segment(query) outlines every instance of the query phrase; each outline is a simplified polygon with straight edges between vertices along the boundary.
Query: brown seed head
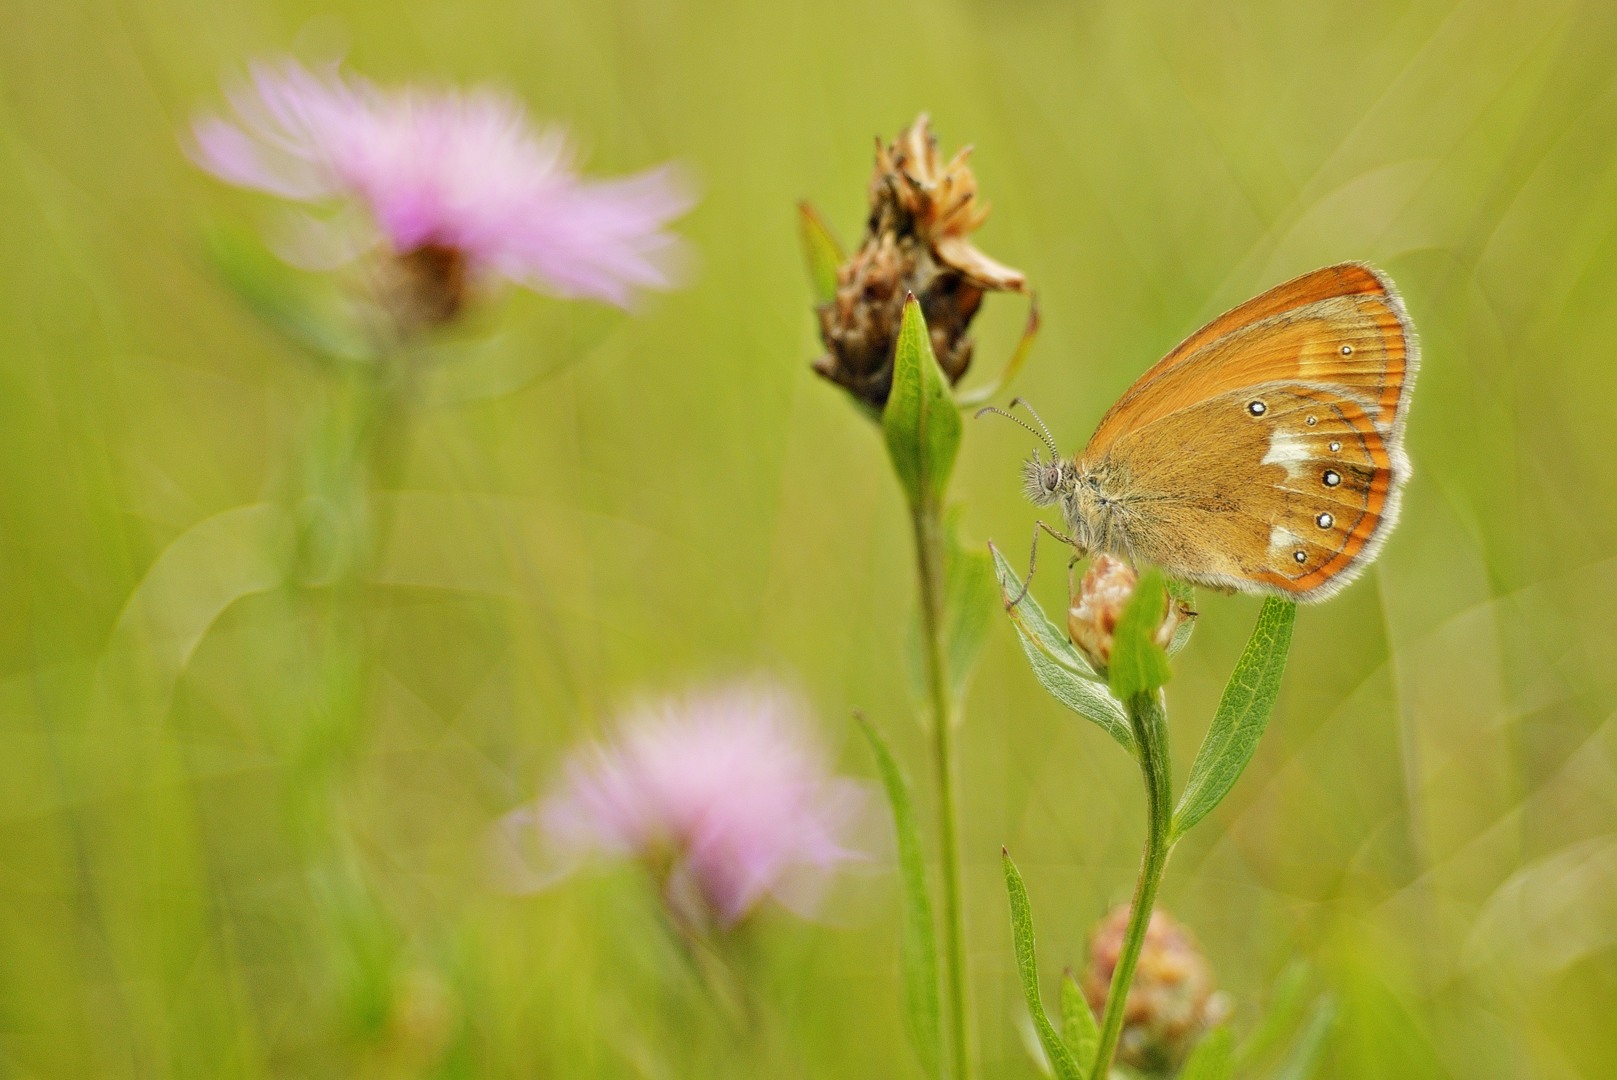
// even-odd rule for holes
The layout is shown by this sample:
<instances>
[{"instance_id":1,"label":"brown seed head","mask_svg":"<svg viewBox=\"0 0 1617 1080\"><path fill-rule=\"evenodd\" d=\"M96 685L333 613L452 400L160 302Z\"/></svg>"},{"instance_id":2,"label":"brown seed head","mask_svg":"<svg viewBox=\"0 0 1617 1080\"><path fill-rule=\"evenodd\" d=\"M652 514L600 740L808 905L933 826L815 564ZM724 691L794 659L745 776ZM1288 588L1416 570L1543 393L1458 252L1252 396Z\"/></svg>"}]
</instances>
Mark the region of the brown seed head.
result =
<instances>
[{"instance_id":1,"label":"brown seed head","mask_svg":"<svg viewBox=\"0 0 1617 1080\"><path fill-rule=\"evenodd\" d=\"M987 291L1025 291L1025 275L986 256L969 239L987 218L987 206L978 200L976 181L968 163L969 146L944 163L924 113L890 145L877 144L866 235L859 250L838 269L835 299L818 307L821 337L829 353L814 364L815 370L879 410L890 390L894 349L906 296L913 293L921 304L938 362L952 383L958 382L969 366L973 345L966 333Z\"/></svg>"},{"instance_id":2,"label":"brown seed head","mask_svg":"<svg viewBox=\"0 0 1617 1080\"><path fill-rule=\"evenodd\" d=\"M1212 971L1191 933L1161 910L1152 913L1124 1010L1124 1030L1118 1047L1118 1059L1136 1070L1155 1076L1175 1073L1202 1035L1229 1015L1228 999L1215 991ZM1082 981L1084 993L1097 1015L1103 1011L1122 946L1130 908L1123 904L1108 914L1090 934L1089 957Z\"/></svg>"}]
</instances>

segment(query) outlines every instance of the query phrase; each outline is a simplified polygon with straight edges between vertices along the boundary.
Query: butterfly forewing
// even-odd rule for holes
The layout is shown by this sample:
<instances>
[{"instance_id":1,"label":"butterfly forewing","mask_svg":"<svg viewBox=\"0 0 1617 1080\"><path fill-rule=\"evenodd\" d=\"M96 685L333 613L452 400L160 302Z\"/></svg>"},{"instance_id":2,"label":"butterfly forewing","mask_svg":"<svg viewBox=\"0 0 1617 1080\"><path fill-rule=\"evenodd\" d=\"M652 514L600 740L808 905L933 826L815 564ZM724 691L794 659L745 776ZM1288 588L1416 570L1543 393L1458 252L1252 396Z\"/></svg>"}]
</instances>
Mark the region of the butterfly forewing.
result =
<instances>
[{"instance_id":1,"label":"butterfly forewing","mask_svg":"<svg viewBox=\"0 0 1617 1080\"><path fill-rule=\"evenodd\" d=\"M1348 262L1307 274L1277 287L1215 319L1187 339L1137 381L1103 418L1083 457L1099 458L1122 436L1233 388L1282 381L1305 382L1337 387L1364 399L1377 429L1388 435L1399 430L1416 355L1406 311L1389 282L1370 266Z\"/></svg>"}]
</instances>

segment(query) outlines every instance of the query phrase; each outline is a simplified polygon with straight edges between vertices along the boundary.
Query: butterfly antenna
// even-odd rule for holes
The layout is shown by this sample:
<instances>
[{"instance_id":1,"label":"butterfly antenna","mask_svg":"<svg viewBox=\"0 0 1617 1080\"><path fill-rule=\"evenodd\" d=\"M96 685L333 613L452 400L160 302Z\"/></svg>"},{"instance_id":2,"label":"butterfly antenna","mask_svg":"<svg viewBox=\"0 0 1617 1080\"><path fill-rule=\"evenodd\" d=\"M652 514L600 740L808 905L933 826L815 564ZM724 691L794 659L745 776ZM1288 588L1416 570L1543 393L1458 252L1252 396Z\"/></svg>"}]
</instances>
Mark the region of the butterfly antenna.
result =
<instances>
[{"instance_id":1,"label":"butterfly antenna","mask_svg":"<svg viewBox=\"0 0 1617 1080\"><path fill-rule=\"evenodd\" d=\"M1043 436L1044 441L1051 451L1053 456L1059 456L1056 444L1050 431L1034 408L1024 399L1017 397L1011 400L1010 405L1013 408L1020 406L1026 409L1035 419Z\"/></svg>"},{"instance_id":2,"label":"butterfly antenna","mask_svg":"<svg viewBox=\"0 0 1617 1080\"><path fill-rule=\"evenodd\" d=\"M1007 419L1028 431L1046 445L1055 457L1058 453L1057 449L1047 430L1042 432L1014 414L993 406L987 406L978 410L974 415L974 419L990 413Z\"/></svg>"}]
</instances>

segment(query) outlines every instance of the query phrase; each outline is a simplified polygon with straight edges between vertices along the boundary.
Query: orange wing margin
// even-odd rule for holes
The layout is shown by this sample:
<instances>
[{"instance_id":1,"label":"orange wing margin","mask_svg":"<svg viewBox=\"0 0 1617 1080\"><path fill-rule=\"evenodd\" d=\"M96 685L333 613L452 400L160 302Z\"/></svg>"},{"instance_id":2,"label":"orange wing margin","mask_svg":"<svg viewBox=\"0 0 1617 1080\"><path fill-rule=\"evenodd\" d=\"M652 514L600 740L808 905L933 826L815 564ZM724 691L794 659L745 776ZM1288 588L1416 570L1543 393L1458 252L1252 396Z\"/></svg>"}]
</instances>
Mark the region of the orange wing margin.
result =
<instances>
[{"instance_id":1,"label":"orange wing margin","mask_svg":"<svg viewBox=\"0 0 1617 1080\"><path fill-rule=\"evenodd\" d=\"M1296 577L1269 570L1257 576L1264 583L1295 595L1312 593L1366 557L1372 558L1396 517L1396 464L1388 447L1366 413L1348 401L1318 391L1298 390L1299 395L1319 402L1323 407L1334 409L1360 438L1370 459L1368 483L1353 483L1352 488L1361 492L1364 502L1358 519L1347 531L1336 551L1322 564ZM1343 467L1357 473L1358 469L1349 465Z\"/></svg>"}]
</instances>

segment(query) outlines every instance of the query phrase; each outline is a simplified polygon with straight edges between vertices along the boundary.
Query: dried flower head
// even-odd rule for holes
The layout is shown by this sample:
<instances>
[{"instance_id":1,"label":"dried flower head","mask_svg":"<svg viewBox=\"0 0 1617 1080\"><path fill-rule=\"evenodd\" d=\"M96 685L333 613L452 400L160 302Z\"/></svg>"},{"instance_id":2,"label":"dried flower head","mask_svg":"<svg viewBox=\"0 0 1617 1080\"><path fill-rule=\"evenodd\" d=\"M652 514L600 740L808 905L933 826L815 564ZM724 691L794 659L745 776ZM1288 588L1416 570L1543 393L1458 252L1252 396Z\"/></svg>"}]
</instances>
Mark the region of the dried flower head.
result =
<instances>
[{"instance_id":1,"label":"dried flower head","mask_svg":"<svg viewBox=\"0 0 1617 1080\"><path fill-rule=\"evenodd\" d=\"M938 362L952 384L958 382L970 364L973 344L966 334L986 291L1025 291L1025 275L984 255L969 238L986 220L988 207L979 201L967 146L945 164L924 113L890 145L877 144L875 171L870 186L870 210L866 234L860 249L838 269L835 298L817 308L822 340L829 352L814 364L816 371L878 409L884 405L891 386L894 349L906 296L913 293L920 302Z\"/></svg>"},{"instance_id":2,"label":"dried flower head","mask_svg":"<svg viewBox=\"0 0 1617 1080\"><path fill-rule=\"evenodd\" d=\"M1139 581L1136 571L1122 560L1103 553L1093 558L1068 611L1068 630L1071 641L1087 657L1098 672L1104 673L1109 669L1115 628ZM1189 614L1184 605L1170 596L1164 619L1156 635L1157 643L1166 648L1180 624Z\"/></svg>"},{"instance_id":3,"label":"dried flower head","mask_svg":"<svg viewBox=\"0 0 1617 1080\"><path fill-rule=\"evenodd\" d=\"M1118 1048L1118 1059L1136 1070L1153 1075L1171 1075L1181 1066L1192 1048L1209 1029L1226 1019L1230 1010L1226 996L1215 991L1212 971L1191 932L1159 909L1152 913L1124 1010L1124 1028ZM1082 981L1085 997L1098 1015L1104 1009L1114 971L1121 952L1130 911L1126 904L1112 910L1093 930L1089 942L1089 955Z\"/></svg>"},{"instance_id":4,"label":"dried flower head","mask_svg":"<svg viewBox=\"0 0 1617 1080\"><path fill-rule=\"evenodd\" d=\"M567 765L564 784L540 804L540 826L554 844L576 855L596 853L639 860L660 883L671 913L682 926L731 925L745 917L768 894L803 911L829 872L856 854L841 841L864 796L857 783L833 776L808 733L804 707L777 687L740 685L641 706L624 718L613 741L583 749Z\"/></svg>"},{"instance_id":5,"label":"dried flower head","mask_svg":"<svg viewBox=\"0 0 1617 1080\"><path fill-rule=\"evenodd\" d=\"M498 278L566 298L590 298L626 306L637 289L667 287L678 240L663 228L692 202L667 167L612 181L589 181L578 175L566 134L557 128L535 131L521 102L497 89L384 89L331 67L319 71L285 60L252 66L252 83L230 94L235 117L203 116L194 123L190 154L203 169L228 182L304 203L363 212L306 220L294 258L302 264L329 268L367 254L381 255L374 278L380 302L405 327L448 321L461 311L474 287Z\"/></svg>"}]
</instances>

